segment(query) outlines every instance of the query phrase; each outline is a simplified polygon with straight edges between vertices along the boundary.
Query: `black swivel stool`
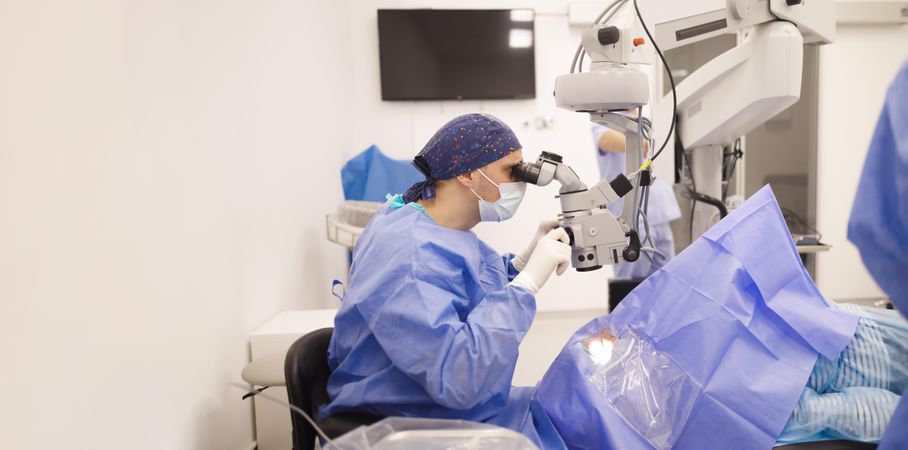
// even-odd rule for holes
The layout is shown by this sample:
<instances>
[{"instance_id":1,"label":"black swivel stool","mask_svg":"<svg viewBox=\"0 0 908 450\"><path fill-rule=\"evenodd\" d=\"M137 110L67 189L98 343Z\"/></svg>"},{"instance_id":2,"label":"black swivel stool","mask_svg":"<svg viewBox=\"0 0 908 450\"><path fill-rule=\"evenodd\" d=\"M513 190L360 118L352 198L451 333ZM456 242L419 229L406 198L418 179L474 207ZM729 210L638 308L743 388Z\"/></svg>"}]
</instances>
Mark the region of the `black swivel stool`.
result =
<instances>
[{"instance_id":1,"label":"black swivel stool","mask_svg":"<svg viewBox=\"0 0 908 450\"><path fill-rule=\"evenodd\" d=\"M323 328L309 333L301 337L291 345L285 358L284 371L289 403L302 409L316 421L319 406L328 403L329 399L326 388L331 371L327 361L328 347L334 328ZM360 426L368 426L384 418L368 414L348 413L338 413L330 416L319 422L319 426L330 439L336 438ZM311 425L297 413L291 412L293 450L314 450L315 441L317 434Z\"/></svg>"}]
</instances>

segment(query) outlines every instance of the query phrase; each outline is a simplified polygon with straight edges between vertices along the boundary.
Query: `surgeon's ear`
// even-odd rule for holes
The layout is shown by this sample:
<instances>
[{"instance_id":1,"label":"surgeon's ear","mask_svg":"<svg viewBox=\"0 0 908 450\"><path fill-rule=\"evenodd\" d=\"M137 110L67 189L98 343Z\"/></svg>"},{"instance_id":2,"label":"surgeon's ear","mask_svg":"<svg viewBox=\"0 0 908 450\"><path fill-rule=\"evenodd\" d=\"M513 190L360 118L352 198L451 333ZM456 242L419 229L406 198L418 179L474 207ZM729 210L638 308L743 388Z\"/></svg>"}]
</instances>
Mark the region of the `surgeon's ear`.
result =
<instances>
[{"instance_id":1,"label":"surgeon's ear","mask_svg":"<svg viewBox=\"0 0 908 450\"><path fill-rule=\"evenodd\" d=\"M464 174L457 176L456 179L458 183L467 188L473 188L475 183L475 178L474 173L475 172L471 171Z\"/></svg>"}]
</instances>

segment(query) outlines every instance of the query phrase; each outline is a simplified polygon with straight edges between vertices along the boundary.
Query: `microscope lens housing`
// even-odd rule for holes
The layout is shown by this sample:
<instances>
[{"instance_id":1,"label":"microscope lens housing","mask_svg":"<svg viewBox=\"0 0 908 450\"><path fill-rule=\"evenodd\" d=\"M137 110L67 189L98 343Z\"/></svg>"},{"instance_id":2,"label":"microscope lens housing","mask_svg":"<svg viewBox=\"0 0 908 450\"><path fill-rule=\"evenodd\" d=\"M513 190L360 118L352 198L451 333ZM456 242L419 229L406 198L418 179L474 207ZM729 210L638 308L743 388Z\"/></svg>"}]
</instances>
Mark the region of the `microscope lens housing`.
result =
<instances>
[{"instance_id":1,"label":"microscope lens housing","mask_svg":"<svg viewBox=\"0 0 908 450\"><path fill-rule=\"evenodd\" d=\"M547 174L553 175L554 167L563 162L563 158L559 155L554 153L543 151L535 163L530 163L526 162L516 165L512 170L515 177L518 181L539 185L545 185L552 180L548 177L542 177L544 178L540 183L540 176L546 163L553 164Z\"/></svg>"},{"instance_id":2,"label":"microscope lens housing","mask_svg":"<svg viewBox=\"0 0 908 450\"><path fill-rule=\"evenodd\" d=\"M525 162L514 166L512 170L516 179L539 186L545 186L556 180L561 186L557 197L561 206L559 217L559 225L568 233L572 264L575 269L582 272L596 270L607 264L614 264L638 259L641 246L635 230L630 228L623 220L615 216L605 207L619 200L634 188L633 183L622 174L611 181L602 180L594 186L588 187L569 166L565 165L560 155L543 151L534 163Z\"/></svg>"},{"instance_id":3,"label":"microscope lens housing","mask_svg":"<svg viewBox=\"0 0 908 450\"><path fill-rule=\"evenodd\" d=\"M541 167L534 163L524 162L517 165L512 169L515 177L518 181L533 184L537 184Z\"/></svg>"}]
</instances>

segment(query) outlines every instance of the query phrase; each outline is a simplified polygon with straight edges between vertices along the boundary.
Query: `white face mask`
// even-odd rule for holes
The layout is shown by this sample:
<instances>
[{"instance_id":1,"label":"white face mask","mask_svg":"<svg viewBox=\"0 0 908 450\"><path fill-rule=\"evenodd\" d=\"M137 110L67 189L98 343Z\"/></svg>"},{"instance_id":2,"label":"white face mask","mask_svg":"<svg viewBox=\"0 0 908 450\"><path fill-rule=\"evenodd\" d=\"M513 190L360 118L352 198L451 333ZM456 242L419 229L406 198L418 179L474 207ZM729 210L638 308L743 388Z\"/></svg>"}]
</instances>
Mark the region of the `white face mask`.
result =
<instances>
[{"instance_id":1,"label":"white face mask","mask_svg":"<svg viewBox=\"0 0 908 450\"><path fill-rule=\"evenodd\" d=\"M526 183L522 182L505 183L497 184L484 174L480 168L478 171L485 179L498 188L500 195L499 201L491 202L482 199L471 187L471 191L479 200L480 217L481 221L498 222L510 219L515 214L523 199L526 191Z\"/></svg>"}]
</instances>

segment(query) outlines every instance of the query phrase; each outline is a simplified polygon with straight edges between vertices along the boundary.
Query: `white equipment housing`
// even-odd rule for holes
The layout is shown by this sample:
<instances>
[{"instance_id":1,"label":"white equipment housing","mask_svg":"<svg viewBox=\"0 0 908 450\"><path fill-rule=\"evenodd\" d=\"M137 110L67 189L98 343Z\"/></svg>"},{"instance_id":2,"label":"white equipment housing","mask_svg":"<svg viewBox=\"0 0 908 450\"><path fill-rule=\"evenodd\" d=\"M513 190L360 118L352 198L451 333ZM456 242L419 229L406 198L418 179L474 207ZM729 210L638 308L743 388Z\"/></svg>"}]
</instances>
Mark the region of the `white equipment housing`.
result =
<instances>
[{"instance_id":1,"label":"white equipment housing","mask_svg":"<svg viewBox=\"0 0 908 450\"><path fill-rule=\"evenodd\" d=\"M701 0L694 2L671 0L638 0L643 16L662 52L722 34L744 30L745 36L737 46L707 63L676 86L678 135L691 160L693 180L698 192L721 200L722 149L797 102L800 96L804 44L824 44L832 42L835 36L835 2L802 0ZM580 72L558 77L555 87L556 104L563 108L591 114L591 120L610 126L614 125L602 121L605 112L637 108L649 102L649 83L643 71L627 64L653 61L652 43L633 44L646 36L635 15L632 0L628 0L612 22L583 31L583 46L592 61L589 72ZM696 208L693 237L699 236L715 222L718 215L713 207ZM603 46L597 38L599 30L609 25L618 27L621 41ZM633 173L640 165L629 140L627 173ZM656 122L656 137L661 138L668 132L668 122ZM670 92L660 103L661 108L671 108L672 97ZM626 222L633 219L626 206L621 216Z\"/></svg>"},{"instance_id":2,"label":"white equipment housing","mask_svg":"<svg viewBox=\"0 0 908 450\"><path fill-rule=\"evenodd\" d=\"M836 15L835 2L830 0L813 1L809 0L799 0L790 6L786 0L699 0L695 2L685 1L638 1L647 24L653 30L658 45L663 52L675 48L759 24L774 21L787 21L796 25L806 44L827 44L834 42L836 31Z\"/></svg>"}]
</instances>

